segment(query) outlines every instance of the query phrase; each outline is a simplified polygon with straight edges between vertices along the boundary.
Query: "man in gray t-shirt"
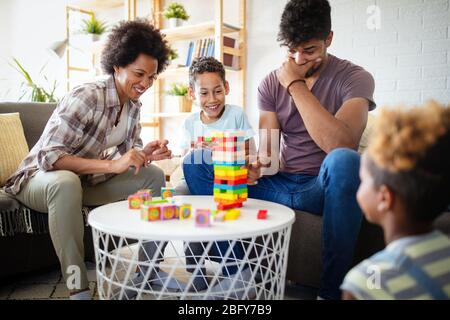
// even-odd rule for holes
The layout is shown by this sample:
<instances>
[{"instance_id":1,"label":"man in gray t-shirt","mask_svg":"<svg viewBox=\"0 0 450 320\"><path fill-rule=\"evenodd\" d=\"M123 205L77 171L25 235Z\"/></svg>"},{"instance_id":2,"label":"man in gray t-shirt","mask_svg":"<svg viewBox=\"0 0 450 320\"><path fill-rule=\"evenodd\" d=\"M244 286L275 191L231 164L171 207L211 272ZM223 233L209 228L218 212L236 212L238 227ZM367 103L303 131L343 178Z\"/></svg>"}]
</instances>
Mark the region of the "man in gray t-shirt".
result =
<instances>
[{"instance_id":1,"label":"man in gray t-shirt","mask_svg":"<svg viewBox=\"0 0 450 320\"><path fill-rule=\"evenodd\" d=\"M286 6L282 16L278 40L288 49L287 58L282 67L269 74L261 83L258 89L258 99L260 111L260 129L266 129L269 134L272 129L280 129L280 168L277 174L259 179L259 164L251 165L249 183L258 180L258 184L249 189L249 197L260 198L277 202L302 210L323 216L323 269L319 297L326 299L340 299L339 286L352 263L354 246L359 232L362 214L356 200L356 192L359 185L359 156L356 151L367 121L368 111L376 108L373 100L374 86L373 77L361 67L327 53L327 48L332 44L333 34L331 27L330 7L327 0L308 1L304 0L291 0ZM265 135L261 137L260 153L270 155L270 139Z\"/></svg>"},{"instance_id":2,"label":"man in gray t-shirt","mask_svg":"<svg viewBox=\"0 0 450 320\"><path fill-rule=\"evenodd\" d=\"M356 151L367 121L368 111L376 108L373 100L374 78L362 68L327 53L327 49L331 44L333 37L331 29L331 9L327 0L290 0L286 6L282 15L278 40L288 49L288 56L283 65L263 79L258 89L258 97L260 112L260 129L266 129L266 134L260 135L260 156L271 156L271 130L280 130L280 169L274 175L261 177L261 162L249 164L249 197L277 202L296 209L323 216L323 269L318 296L325 299L339 299L341 295L339 288L353 260L353 250L360 228L362 213L356 201L356 194L359 184L359 156ZM204 166L184 164L184 172L188 186L192 194L211 194L213 189L213 170Z\"/></svg>"}]
</instances>

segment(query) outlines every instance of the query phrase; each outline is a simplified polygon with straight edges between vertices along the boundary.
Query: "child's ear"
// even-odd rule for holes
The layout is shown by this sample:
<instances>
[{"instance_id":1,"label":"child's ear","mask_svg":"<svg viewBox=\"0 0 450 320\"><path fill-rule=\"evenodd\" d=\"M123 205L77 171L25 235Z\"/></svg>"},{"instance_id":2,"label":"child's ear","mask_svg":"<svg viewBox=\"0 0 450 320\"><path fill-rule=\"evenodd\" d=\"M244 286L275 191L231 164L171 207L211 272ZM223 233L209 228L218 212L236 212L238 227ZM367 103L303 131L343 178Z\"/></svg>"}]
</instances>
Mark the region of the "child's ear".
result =
<instances>
[{"instance_id":1,"label":"child's ear","mask_svg":"<svg viewBox=\"0 0 450 320\"><path fill-rule=\"evenodd\" d=\"M230 89L228 81L225 81L225 94L228 95L230 91Z\"/></svg>"},{"instance_id":2,"label":"child's ear","mask_svg":"<svg viewBox=\"0 0 450 320\"><path fill-rule=\"evenodd\" d=\"M189 86L188 90L188 94L191 99L194 100L195 100L195 96L193 88L190 86Z\"/></svg>"},{"instance_id":3,"label":"child's ear","mask_svg":"<svg viewBox=\"0 0 450 320\"><path fill-rule=\"evenodd\" d=\"M377 198L378 196L378 205L377 210L382 213L393 210L394 202L395 195L390 188L385 185L383 185L379 188Z\"/></svg>"}]
</instances>

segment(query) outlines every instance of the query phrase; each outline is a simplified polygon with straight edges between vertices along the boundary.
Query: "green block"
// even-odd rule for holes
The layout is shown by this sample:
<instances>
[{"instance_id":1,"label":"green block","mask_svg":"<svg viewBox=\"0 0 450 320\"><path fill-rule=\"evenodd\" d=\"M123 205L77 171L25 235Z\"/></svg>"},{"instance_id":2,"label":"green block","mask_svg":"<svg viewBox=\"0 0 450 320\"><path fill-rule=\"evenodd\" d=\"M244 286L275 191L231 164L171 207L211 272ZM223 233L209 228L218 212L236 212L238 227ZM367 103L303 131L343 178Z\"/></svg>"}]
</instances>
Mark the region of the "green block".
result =
<instances>
[{"instance_id":1,"label":"green block","mask_svg":"<svg viewBox=\"0 0 450 320\"><path fill-rule=\"evenodd\" d=\"M219 165L215 165L214 168L214 170L219 170L226 171L230 170L235 171L241 170L242 166L240 165L224 166Z\"/></svg>"},{"instance_id":2,"label":"green block","mask_svg":"<svg viewBox=\"0 0 450 320\"><path fill-rule=\"evenodd\" d=\"M153 205L158 204L168 203L168 201L164 199L160 200L158 200L146 201L144 203L144 205L149 206Z\"/></svg>"},{"instance_id":3,"label":"green block","mask_svg":"<svg viewBox=\"0 0 450 320\"><path fill-rule=\"evenodd\" d=\"M233 194L238 195L248 193L248 189L246 188L244 188L236 190L223 190L215 188L214 191L214 195L221 194Z\"/></svg>"}]
</instances>

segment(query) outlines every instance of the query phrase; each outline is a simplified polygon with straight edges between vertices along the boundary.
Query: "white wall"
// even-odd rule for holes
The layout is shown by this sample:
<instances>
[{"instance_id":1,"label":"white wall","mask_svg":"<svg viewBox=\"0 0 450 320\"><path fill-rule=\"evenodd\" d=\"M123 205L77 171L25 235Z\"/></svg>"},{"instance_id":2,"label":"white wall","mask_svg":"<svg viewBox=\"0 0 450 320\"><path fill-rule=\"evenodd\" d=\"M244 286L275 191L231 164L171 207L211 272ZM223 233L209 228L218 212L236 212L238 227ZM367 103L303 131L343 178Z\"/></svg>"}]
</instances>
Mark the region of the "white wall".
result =
<instances>
[{"instance_id":1,"label":"white wall","mask_svg":"<svg viewBox=\"0 0 450 320\"><path fill-rule=\"evenodd\" d=\"M53 41L64 39L65 33L65 6L64 1L46 0L32 1L34 0L0 0L0 20L1 26L0 37L0 41L2 48L0 51L0 68L2 76L8 80L0 82L0 98L7 100L17 100L19 93L19 85L22 79L18 73L8 65L12 57L17 58L35 81L39 82L40 77L39 72L44 65L48 64L43 73L52 81L56 79L60 83L59 88L59 92L64 92L64 61L51 58L45 50ZM42 78L42 84L47 83ZM5 19L1 18L4 14Z\"/></svg>"},{"instance_id":2,"label":"white wall","mask_svg":"<svg viewBox=\"0 0 450 320\"><path fill-rule=\"evenodd\" d=\"M420 104L432 97L443 103L450 103L450 0L329 0L332 7L332 21L335 37L329 52L337 56L354 62L364 67L374 75L376 82L375 99L379 106L401 103L410 104ZM259 82L267 73L281 65L284 53L277 43L276 38L282 11L287 1L248 0L248 55L247 112L253 125L257 126L258 114L256 100L256 92ZM373 11L367 14L367 9L376 4L380 10L381 26L380 30L369 30L367 23L374 21Z\"/></svg>"},{"instance_id":3,"label":"white wall","mask_svg":"<svg viewBox=\"0 0 450 320\"><path fill-rule=\"evenodd\" d=\"M432 97L446 103L450 103L450 0L329 0L332 6L333 28L335 35L334 43L330 49L331 53L359 64L371 72L376 78L376 100L379 105L392 104L403 102L410 104L418 104ZM44 49L53 41L65 38L65 1L57 0L0 0L0 100L8 87L1 78L19 79L18 75L5 62L12 56L16 56L35 76L44 64L48 62L46 74L52 79L60 79L60 89L64 89L64 60L50 60ZM288 0L247 0L248 54L247 85L247 112L252 123L256 128L258 124L258 111L256 101L256 90L261 79L272 70L280 66L284 58L284 51L279 46L276 40L281 13ZM191 16L190 24L213 18L213 11L205 8L205 0L183 0ZM371 16L367 12L367 8L375 4L380 8L381 18L381 30L368 30L367 21ZM225 21L235 24L238 18L232 13L236 11L237 0L226 0L225 5ZM10 93L8 97L17 98ZM14 91L18 85L12 85Z\"/></svg>"},{"instance_id":4,"label":"white wall","mask_svg":"<svg viewBox=\"0 0 450 320\"><path fill-rule=\"evenodd\" d=\"M333 28L335 32L335 41L330 51L338 56L345 58L363 66L375 76L376 84L376 90L375 99L379 106L401 103L410 104L420 104L431 98L435 99L443 103L450 103L450 0L331 0L333 12ZM374 15L366 13L370 5L378 5L380 12L381 24L379 30L370 30L367 25L367 20Z\"/></svg>"},{"instance_id":5,"label":"white wall","mask_svg":"<svg viewBox=\"0 0 450 320\"><path fill-rule=\"evenodd\" d=\"M11 24L10 20L11 6L12 0L4 0L0 2L0 100L4 99L8 95L7 88L10 87L10 83L7 70L5 63L6 57L10 57L10 50L11 34L9 29Z\"/></svg>"}]
</instances>

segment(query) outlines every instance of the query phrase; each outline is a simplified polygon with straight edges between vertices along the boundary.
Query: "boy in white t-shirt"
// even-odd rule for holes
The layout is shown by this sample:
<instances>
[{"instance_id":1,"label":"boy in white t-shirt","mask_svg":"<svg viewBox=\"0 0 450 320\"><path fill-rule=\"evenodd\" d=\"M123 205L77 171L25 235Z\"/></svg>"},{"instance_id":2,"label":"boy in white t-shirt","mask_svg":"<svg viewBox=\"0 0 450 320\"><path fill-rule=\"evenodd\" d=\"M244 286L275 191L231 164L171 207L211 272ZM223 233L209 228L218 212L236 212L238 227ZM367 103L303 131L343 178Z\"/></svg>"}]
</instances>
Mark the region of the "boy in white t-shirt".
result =
<instances>
[{"instance_id":1,"label":"boy in white t-shirt","mask_svg":"<svg viewBox=\"0 0 450 320\"><path fill-rule=\"evenodd\" d=\"M189 70L189 96L197 102L201 110L193 113L185 120L180 135L180 145L183 155L188 159L193 153L189 151L204 149L211 157L212 143L197 143L199 136L208 137L215 131L244 131L246 138L246 154L255 151L254 134L246 115L241 107L225 104L225 97L230 92L229 85L225 78L225 70L223 64L212 57L202 57L194 60ZM204 256L203 251L205 247L203 243L191 243L185 245L187 270L192 273L196 272L194 266L199 265L198 257ZM238 270L237 266L224 267L222 271L229 278L221 281L210 289L210 295L206 299L215 299L214 292L222 291L232 285L232 279ZM155 259L161 261L166 244L162 243L149 242L143 245L142 258ZM236 276L243 281L236 281L233 287L236 293L229 298L238 299L251 297L256 291L250 290L244 298L240 286L249 281L251 274L249 266ZM189 290L198 292L207 288L208 284L205 277L206 271L203 265L194 276L192 286ZM224 256L230 245L227 241L217 241L207 254L210 260L216 261L221 260L212 257L220 257ZM150 282L154 285L163 285L169 274L155 267L156 274ZM190 193L184 177L175 189L175 195L185 195ZM232 256L238 259L244 257L244 247L239 241L232 248ZM185 285L174 279L170 279L167 284L168 289L185 289ZM144 272L137 277L136 281L142 280ZM232 257L228 263L232 264Z\"/></svg>"},{"instance_id":2,"label":"boy in white t-shirt","mask_svg":"<svg viewBox=\"0 0 450 320\"><path fill-rule=\"evenodd\" d=\"M255 150L255 146L253 137L255 134L248 120L243 108L234 105L226 104L225 100L230 90L228 81L225 78L225 70L223 64L212 57L202 57L194 60L189 70L189 96L200 106L200 111L192 113L184 122L182 128L180 144L180 148L183 156L193 149L211 149L210 143L198 143L198 137L209 137L213 131L228 131L233 130L240 131L244 131L246 135L246 154ZM184 177L175 189L175 194L180 195L190 194Z\"/></svg>"},{"instance_id":3,"label":"boy in white t-shirt","mask_svg":"<svg viewBox=\"0 0 450 320\"><path fill-rule=\"evenodd\" d=\"M225 100L230 91L229 84L225 78L225 70L223 64L212 57L202 57L194 60L189 70L189 95L197 103L201 110L190 115L183 124L180 147L184 150L185 161L191 161L194 153L189 151L210 149L203 153L204 157L211 157L212 143L198 142L198 137L209 137L213 131L245 131L246 147L246 154L255 152L254 133L242 108L237 106L226 104ZM231 265L223 268L222 273L229 278L221 281L210 289L210 295L206 299L216 299L215 292L224 290L232 285L236 293L231 297L236 299L249 298L254 294L254 290L247 293L245 297L239 291L241 285L250 279L251 272L248 266L238 275L238 267ZM202 263L198 258L204 255L205 245L201 243L191 243L186 246L186 260L188 272L195 272L194 266ZM227 241L220 241L215 243L208 253L209 259L218 262L228 249L230 245ZM206 271L203 266L194 276L194 290L204 290L208 285L204 278ZM232 248L232 255L238 259L244 257L244 247L239 241ZM175 194L181 194L183 189L186 195L189 191L185 179L175 189ZM236 275L241 281L236 281L233 286L233 279ZM212 163L211 159L204 160Z\"/></svg>"}]
</instances>

